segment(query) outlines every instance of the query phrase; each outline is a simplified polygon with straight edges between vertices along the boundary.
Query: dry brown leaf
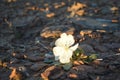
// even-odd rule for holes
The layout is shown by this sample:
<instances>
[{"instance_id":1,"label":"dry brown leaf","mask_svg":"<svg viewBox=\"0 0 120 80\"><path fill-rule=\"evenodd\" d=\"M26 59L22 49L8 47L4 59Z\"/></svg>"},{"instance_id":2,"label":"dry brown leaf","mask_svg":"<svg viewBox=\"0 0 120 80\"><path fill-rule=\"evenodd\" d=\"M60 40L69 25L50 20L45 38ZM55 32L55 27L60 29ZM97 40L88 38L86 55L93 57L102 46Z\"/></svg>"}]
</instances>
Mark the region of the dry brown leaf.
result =
<instances>
[{"instance_id":1,"label":"dry brown leaf","mask_svg":"<svg viewBox=\"0 0 120 80\"><path fill-rule=\"evenodd\" d=\"M7 0L7 2L10 2L8 3L12 2L16 2L18 0Z\"/></svg>"},{"instance_id":2,"label":"dry brown leaf","mask_svg":"<svg viewBox=\"0 0 120 80\"><path fill-rule=\"evenodd\" d=\"M68 7L68 11L71 12L72 11L76 11L85 7L86 7L86 5L81 3L75 3L70 7Z\"/></svg>"},{"instance_id":3,"label":"dry brown leaf","mask_svg":"<svg viewBox=\"0 0 120 80\"><path fill-rule=\"evenodd\" d=\"M50 5L47 3L45 3L44 6L48 7Z\"/></svg>"},{"instance_id":4,"label":"dry brown leaf","mask_svg":"<svg viewBox=\"0 0 120 80\"><path fill-rule=\"evenodd\" d=\"M92 33L92 30L83 30L81 31L80 32L81 37L82 36L87 35Z\"/></svg>"},{"instance_id":5,"label":"dry brown leaf","mask_svg":"<svg viewBox=\"0 0 120 80\"><path fill-rule=\"evenodd\" d=\"M45 74L41 73L41 78L42 76L43 80L49 80L47 76Z\"/></svg>"},{"instance_id":6,"label":"dry brown leaf","mask_svg":"<svg viewBox=\"0 0 120 80\"><path fill-rule=\"evenodd\" d=\"M10 80L12 80L12 79L16 74L16 69L13 69L13 70L10 75L10 77L9 75Z\"/></svg>"},{"instance_id":7,"label":"dry brown leaf","mask_svg":"<svg viewBox=\"0 0 120 80\"><path fill-rule=\"evenodd\" d=\"M35 6L31 6L33 7L28 7L25 9L30 10L36 10L37 7Z\"/></svg>"},{"instance_id":8,"label":"dry brown leaf","mask_svg":"<svg viewBox=\"0 0 120 80\"><path fill-rule=\"evenodd\" d=\"M50 13L45 16L49 18L56 16L55 15L55 13Z\"/></svg>"},{"instance_id":9,"label":"dry brown leaf","mask_svg":"<svg viewBox=\"0 0 120 80\"><path fill-rule=\"evenodd\" d=\"M56 9L57 9L61 7L61 5L58 5L58 4L53 7Z\"/></svg>"},{"instance_id":10,"label":"dry brown leaf","mask_svg":"<svg viewBox=\"0 0 120 80\"><path fill-rule=\"evenodd\" d=\"M52 71L55 67L56 66L52 66L48 68L42 73L41 72L41 77L45 80L49 80L48 77L50 75L50 71Z\"/></svg>"},{"instance_id":11,"label":"dry brown leaf","mask_svg":"<svg viewBox=\"0 0 120 80\"><path fill-rule=\"evenodd\" d=\"M80 60L81 61L74 61L73 64L75 65L79 65L84 64L84 62Z\"/></svg>"},{"instance_id":12,"label":"dry brown leaf","mask_svg":"<svg viewBox=\"0 0 120 80\"><path fill-rule=\"evenodd\" d=\"M17 53L12 53L12 56L15 56L16 54Z\"/></svg>"},{"instance_id":13,"label":"dry brown leaf","mask_svg":"<svg viewBox=\"0 0 120 80\"><path fill-rule=\"evenodd\" d=\"M63 74L64 76L64 72L61 67L56 66L52 66L48 68L42 73L41 72L41 77L45 80L50 80L48 79L53 80L59 79Z\"/></svg>"},{"instance_id":14,"label":"dry brown leaf","mask_svg":"<svg viewBox=\"0 0 120 80\"><path fill-rule=\"evenodd\" d=\"M7 67L7 63L5 61L2 65L3 67Z\"/></svg>"},{"instance_id":15,"label":"dry brown leaf","mask_svg":"<svg viewBox=\"0 0 120 80\"><path fill-rule=\"evenodd\" d=\"M86 5L81 3L77 3L79 2L75 3L70 7L69 6L67 10L69 11L67 12L71 12L70 17L72 17L76 14L80 16L84 15L85 12L82 8L86 7Z\"/></svg>"},{"instance_id":16,"label":"dry brown leaf","mask_svg":"<svg viewBox=\"0 0 120 80\"><path fill-rule=\"evenodd\" d=\"M49 7L46 7L45 10L47 12L49 12Z\"/></svg>"},{"instance_id":17,"label":"dry brown leaf","mask_svg":"<svg viewBox=\"0 0 120 80\"><path fill-rule=\"evenodd\" d=\"M119 22L119 20L112 20L113 23L115 23Z\"/></svg>"},{"instance_id":18,"label":"dry brown leaf","mask_svg":"<svg viewBox=\"0 0 120 80\"><path fill-rule=\"evenodd\" d=\"M77 15L82 16L86 13L85 12L84 10L80 10L76 12Z\"/></svg>"},{"instance_id":19,"label":"dry brown leaf","mask_svg":"<svg viewBox=\"0 0 120 80\"><path fill-rule=\"evenodd\" d=\"M61 2L61 6L64 6L65 4L65 2Z\"/></svg>"},{"instance_id":20,"label":"dry brown leaf","mask_svg":"<svg viewBox=\"0 0 120 80\"><path fill-rule=\"evenodd\" d=\"M118 7L112 7L111 10L113 11L117 11L118 9Z\"/></svg>"},{"instance_id":21,"label":"dry brown leaf","mask_svg":"<svg viewBox=\"0 0 120 80\"><path fill-rule=\"evenodd\" d=\"M39 8L40 11L44 12L46 10L43 8Z\"/></svg>"},{"instance_id":22,"label":"dry brown leaf","mask_svg":"<svg viewBox=\"0 0 120 80\"><path fill-rule=\"evenodd\" d=\"M22 75L16 71L16 67L15 69L14 67L9 77L10 79L11 80L22 80Z\"/></svg>"},{"instance_id":23,"label":"dry brown leaf","mask_svg":"<svg viewBox=\"0 0 120 80\"><path fill-rule=\"evenodd\" d=\"M77 78L79 76L74 73L72 73L68 75L70 76L68 77L73 78Z\"/></svg>"},{"instance_id":24,"label":"dry brown leaf","mask_svg":"<svg viewBox=\"0 0 120 80\"><path fill-rule=\"evenodd\" d=\"M57 9L65 5L64 1L63 3L62 1L61 4L55 4L54 8Z\"/></svg>"}]
</instances>

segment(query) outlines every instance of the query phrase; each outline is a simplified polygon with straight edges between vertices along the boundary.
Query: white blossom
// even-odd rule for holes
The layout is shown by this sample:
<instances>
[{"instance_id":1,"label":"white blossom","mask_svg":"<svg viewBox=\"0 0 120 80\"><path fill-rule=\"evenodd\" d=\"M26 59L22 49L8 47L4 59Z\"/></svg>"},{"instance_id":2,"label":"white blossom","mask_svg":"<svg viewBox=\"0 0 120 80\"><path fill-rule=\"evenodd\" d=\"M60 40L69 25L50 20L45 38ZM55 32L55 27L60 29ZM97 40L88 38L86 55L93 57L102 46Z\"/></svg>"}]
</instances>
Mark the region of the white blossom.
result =
<instances>
[{"instance_id":1,"label":"white blossom","mask_svg":"<svg viewBox=\"0 0 120 80\"><path fill-rule=\"evenodd\" d=\"M75 42L74 37L71 35L67 35L66 33L62 33L64 34L61 34L60 38L58 38L55 42L55 47L53 48L53 52L55 56L55 60L58 60L62 63L69 63L70 61L71 56L72 58L73 51L75 51L78 47L78 43L73 46L73 45Z\"/></svg>"}]
</instances>

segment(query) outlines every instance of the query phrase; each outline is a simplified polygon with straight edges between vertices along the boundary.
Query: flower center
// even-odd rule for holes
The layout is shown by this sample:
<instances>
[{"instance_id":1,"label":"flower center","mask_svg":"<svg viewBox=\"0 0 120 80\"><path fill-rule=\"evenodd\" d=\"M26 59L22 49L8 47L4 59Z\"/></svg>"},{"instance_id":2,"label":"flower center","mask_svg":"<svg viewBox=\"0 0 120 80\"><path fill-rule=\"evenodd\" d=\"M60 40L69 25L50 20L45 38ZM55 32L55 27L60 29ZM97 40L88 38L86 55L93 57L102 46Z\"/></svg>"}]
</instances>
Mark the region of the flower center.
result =
<instances>
[{"instance_id":1,"label":"flower center","mask_svg":"<svg viewBox=\"0 0 120 80\"><path fill-rule=\"evenodd\" d=\"M68 48L70 47L66 46L64 47L65 51L68 51L70 49Z\"/></svg>"}]
</instances>

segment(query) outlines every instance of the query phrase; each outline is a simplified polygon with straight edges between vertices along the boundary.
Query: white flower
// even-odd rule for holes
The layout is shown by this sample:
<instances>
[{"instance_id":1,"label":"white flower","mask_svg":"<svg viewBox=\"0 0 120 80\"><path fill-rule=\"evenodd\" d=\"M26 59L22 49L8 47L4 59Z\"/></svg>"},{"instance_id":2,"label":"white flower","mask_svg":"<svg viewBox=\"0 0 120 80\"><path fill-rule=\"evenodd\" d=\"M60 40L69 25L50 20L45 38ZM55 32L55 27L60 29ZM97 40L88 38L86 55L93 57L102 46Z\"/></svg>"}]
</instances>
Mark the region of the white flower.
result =
<instances>
[{"instance_id":1,"label":"white flower","mask_svg":"<svg viewBox=\"0 0 120 80\"><path fill-rule=\"evenodd\" d=\"M73 36L71 35L67 35L66 33L62 33L64 34L61 34L60 38L57 39L55 43L55 46L57 46L53 48L53 52L55 56L55 60L58 60L62 63L69 63L70 61L71 56L72 58L73 51L75 51L78 47L78 42L76 45L72 46L73 45L75 41Z\"/></svg>"}]
</instances>

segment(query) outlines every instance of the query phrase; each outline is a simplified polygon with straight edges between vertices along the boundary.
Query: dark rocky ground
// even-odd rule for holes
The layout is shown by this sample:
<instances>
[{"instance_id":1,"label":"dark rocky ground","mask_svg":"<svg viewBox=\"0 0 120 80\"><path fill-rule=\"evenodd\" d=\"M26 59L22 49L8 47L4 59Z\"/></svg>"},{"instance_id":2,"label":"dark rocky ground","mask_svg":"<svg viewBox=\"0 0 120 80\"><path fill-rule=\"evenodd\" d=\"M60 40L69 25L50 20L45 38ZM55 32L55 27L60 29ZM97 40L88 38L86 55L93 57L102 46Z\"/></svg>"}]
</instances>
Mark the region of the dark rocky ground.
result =
<instances>
[{"instance_id":1,"label":"dark rocky ground","mask_svg":"<svg viewBox=\"0 0 120 80\"><path fill-rule=\"evenodd\" d=\"M12 80L42 80L43 77L46 80L101 80L120 80L120 38L120 1L118 0L63 0L0 0L0 80L8 80L11 78L16 78ZM44 63L45 55L50 52L54 46L54 42L59 35L64 32L74 35L75 39L80 45L80 47L84 49L86 56L93 52L98 54L98 58L103 60L95 62L89 64L75 65L68 71L63 70L61 67L57 67L51 64Z\"/></svg>"}]
</instances>

